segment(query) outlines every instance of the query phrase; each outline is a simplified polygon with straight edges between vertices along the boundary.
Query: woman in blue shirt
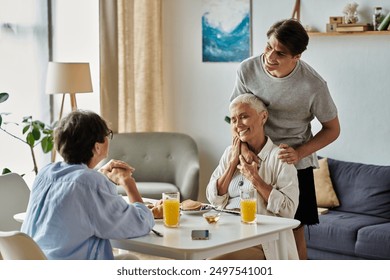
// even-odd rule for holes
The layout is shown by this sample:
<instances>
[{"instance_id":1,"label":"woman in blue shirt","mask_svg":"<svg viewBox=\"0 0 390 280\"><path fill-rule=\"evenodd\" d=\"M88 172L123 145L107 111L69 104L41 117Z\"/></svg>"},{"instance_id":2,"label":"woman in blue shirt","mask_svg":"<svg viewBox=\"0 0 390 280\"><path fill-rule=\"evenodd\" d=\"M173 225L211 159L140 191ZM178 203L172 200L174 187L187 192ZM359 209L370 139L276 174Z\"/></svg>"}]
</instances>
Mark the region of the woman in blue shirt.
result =
<instances>
[{"instance_id":1,"label":"woman in blue shirt","mask_svg":"<svg viewBox=\"0 0 390 280\"><path fill-rule=\"evenodd\" d=\"M102 118L95 113L86 111L75 111L62 119L54 133L55 148L65 161L52 163L46 166L40 171L35 180L32 188L25 220L21 230L32 237L38 244L49 259L114 259L110 239L132 238L148 234L154 225L154 219L150 210L144 205L132 175L133 168L122 161L110 161L98 171L94 169L99 162L108 156L109 140L112 136L112 132ZM130 201L129 205L117 192L115 184L123 186Z\"/></svg>"}]
</instances>

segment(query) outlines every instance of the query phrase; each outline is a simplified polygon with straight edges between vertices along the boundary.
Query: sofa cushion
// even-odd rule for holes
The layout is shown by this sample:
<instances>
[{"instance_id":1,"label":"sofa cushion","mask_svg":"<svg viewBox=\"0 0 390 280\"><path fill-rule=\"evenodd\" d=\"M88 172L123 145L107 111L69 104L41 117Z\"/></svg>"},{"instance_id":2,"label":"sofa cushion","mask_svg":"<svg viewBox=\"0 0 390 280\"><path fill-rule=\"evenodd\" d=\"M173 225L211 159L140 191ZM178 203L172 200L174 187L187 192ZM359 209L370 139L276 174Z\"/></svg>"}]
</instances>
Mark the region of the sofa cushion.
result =
<instances>
[{"instance_id":1,"label":"sofa cushion","mask_svg":"<svg viewBox=\"0 0 390 280\"><path fill-rule=\"evenodd\" d=\"M340 201L340 206L335 209L342 211L366 214L390 219L390 212L389 208L390 202L390 166L381 166L357 163L341 161L328 158L328 163L333 186L337 194Z\"/></svg>"},{"instance_id":2,"label":"sofa cushion","mask_svg":"<svg viewBox=\"0 0 390 280\"><path fill-rule=\"evenodd\" d=\"M328 251L315 249L313 248L307 248L307 253L309 261L310 260L364 260L364 258L356 256L341 254L343 253L336 253Z\"/></svg>"},{"instance_id":3,"label":"sofa cushion","mask_svg":"<svg viewBox=\"0 0 390 280\"><path fill-rule=\"evenodd\" d=\"M354 213L349 213L332 210L330 210L327 214L319 216L320 223L309 227L309 231L306 235L307 242L307 246L312 248L339 253L355 256L355 245L357 240L358 232L361 228L368 226L386 222L387 220L382 218Z\"/></svg>"},{"instance_id":4,"label":"sofa cushion","mask_svg":"<svg viewBox=\"0 0 390 280\"><path fill-rule=\"evenodd\" d=\"M358 234L356 246L356 255L366 258L371 259L381 259L390 260L390 222L385 223L369 226L363 228L358 231Z\"/></svg>"},{"instance_id":5,"label":"sofa cushion","mask_svg":"<svg viewBox=\"0 0 390 280\"><path fill-rule=\"evenodd\" d=\"M319 161L319 168L313 170L315 186L315 189L317 204L318 207L330 208L335 207L340 205L339 201L333 187L332 182L330 176L328 165L327 158L320 158Z\"/></svg>"}]
</instances>

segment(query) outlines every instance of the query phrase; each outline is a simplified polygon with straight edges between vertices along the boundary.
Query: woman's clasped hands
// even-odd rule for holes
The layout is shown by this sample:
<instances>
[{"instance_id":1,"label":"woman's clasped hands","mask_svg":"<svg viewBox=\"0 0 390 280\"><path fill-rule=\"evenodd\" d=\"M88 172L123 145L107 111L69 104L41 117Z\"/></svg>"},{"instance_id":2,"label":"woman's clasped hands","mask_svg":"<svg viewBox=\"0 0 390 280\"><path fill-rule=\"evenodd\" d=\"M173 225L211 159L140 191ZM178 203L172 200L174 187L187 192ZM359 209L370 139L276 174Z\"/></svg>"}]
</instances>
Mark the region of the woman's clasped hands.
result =
<instances>
[{"instance_id":1,"label":"woman's clasped hands","mask_svg":"<svg viewBox=\"0 0 390 280\"><path fill-rule=\"evenodd\" d=\"M133 180L132 174L135 170L134 168L129 165L125 162L118 160L110 160L110 161L99 169L99 171L103 173L105 175L113 182L118 185L125 185L125 182L130 179Z\"/></svg>"}]
</instances>

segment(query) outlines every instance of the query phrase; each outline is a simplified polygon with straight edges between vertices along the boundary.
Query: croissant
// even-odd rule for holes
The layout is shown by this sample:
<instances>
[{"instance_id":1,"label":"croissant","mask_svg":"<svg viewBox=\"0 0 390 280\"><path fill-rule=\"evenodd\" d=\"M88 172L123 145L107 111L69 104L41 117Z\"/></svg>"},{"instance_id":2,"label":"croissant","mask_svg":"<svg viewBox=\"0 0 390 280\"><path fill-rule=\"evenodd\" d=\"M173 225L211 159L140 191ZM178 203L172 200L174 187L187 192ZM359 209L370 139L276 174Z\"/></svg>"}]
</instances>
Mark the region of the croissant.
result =
<instances>
[{"instance_id":1,"label":"croissant","mask_svg":"<svg viewBox=\"0 0 390 280\"><path fill-rule=\"evenodd\" d=\"M162 219L163 217L163 205L161 204L159 205L154 206L151 210L155 219Z\"/></svg>"}]
</instances>

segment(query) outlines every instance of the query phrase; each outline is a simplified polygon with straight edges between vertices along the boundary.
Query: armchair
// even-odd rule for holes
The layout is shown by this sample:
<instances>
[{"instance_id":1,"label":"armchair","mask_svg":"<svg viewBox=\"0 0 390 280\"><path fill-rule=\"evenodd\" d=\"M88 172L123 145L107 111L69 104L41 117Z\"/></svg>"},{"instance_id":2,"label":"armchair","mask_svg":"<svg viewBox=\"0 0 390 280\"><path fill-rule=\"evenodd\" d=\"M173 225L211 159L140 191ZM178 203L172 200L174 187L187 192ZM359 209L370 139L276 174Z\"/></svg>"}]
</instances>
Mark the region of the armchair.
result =
<instances>
[{"instance_id":1,"label":"armchair","mask_svg":"<svg viewBox=\"0 0 390 280\"><path fill-rule=\"evenodd\" d=\"M198 196L199 184L199 162L197 145L193 139L189 136L181 133L165 132L135 132L131 133L123 133L115 134L111 142L108 157L99 166L107 162L111 159L117 159L126 162L130 165L135 168L133 175L137 183L140 194L144 197L158 199L162 199L162 192L171 191L179 191L181 200L190 199L196 200ZM118 193L125 195L124 189L118 186Z\"/></svg>"}]
</instances>

